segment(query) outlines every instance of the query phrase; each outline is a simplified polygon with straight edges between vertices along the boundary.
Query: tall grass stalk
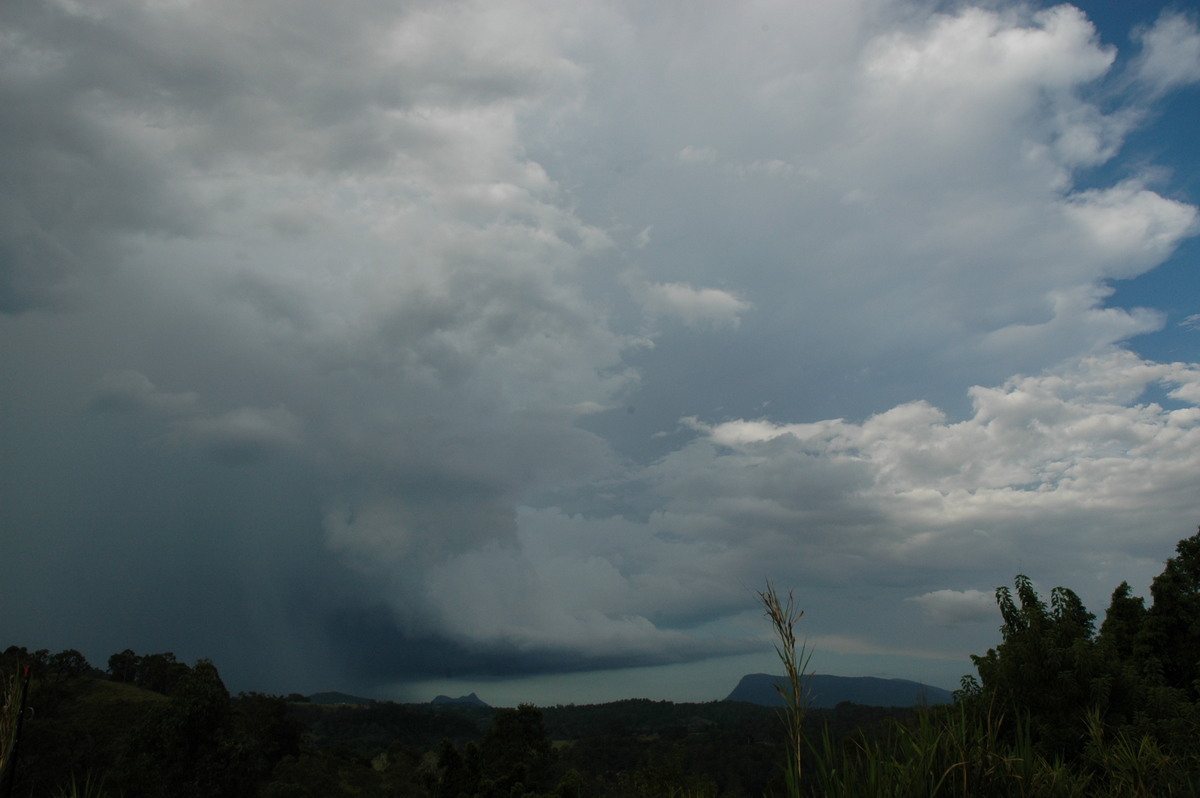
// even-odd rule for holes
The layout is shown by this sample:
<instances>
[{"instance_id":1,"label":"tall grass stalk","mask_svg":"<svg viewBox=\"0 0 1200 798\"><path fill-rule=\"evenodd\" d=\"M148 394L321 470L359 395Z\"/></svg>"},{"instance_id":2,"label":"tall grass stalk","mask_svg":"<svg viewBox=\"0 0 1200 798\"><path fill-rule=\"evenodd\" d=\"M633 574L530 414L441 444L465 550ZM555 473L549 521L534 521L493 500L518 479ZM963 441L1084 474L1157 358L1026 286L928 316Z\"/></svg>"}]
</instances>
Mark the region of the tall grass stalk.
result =
<instances>
[{"instance_id":1,"label":"tall grass stalk","mask_svg":"<svg viewBox=\"0 0 1200 798\"><path fill-rule=\"evenodd\" d=\"M786 601L782 601L769 579L765 591L758 591L758 596L772 625L777 640L775 650L785 668L787 683L774 685L784 702L783 714L788 744L788 759L786 778L788 793L791 798L799 798L801 791L805 742L803 724L808 702L805 689L807 678L806 673L812 654L802 642L797 649L795 626L804 614L802 610L796 610L792 591L788 591Z\"/></svg>"}]
</instances>

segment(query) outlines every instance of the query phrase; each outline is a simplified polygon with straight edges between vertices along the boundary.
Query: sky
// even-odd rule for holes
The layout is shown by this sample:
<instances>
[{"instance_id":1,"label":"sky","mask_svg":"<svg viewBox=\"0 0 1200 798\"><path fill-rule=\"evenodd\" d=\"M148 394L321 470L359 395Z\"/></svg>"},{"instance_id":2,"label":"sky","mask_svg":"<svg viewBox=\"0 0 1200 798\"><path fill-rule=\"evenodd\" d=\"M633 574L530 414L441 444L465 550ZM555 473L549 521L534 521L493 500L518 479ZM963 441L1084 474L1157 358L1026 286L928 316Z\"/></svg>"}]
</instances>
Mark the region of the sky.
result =
<instances>
[{"instance_id":1,"label":"sky","mask_svg":"<svg viewBox=\"0 0 1200 798\"><path fill-rule=\"evenodd\" d=\"M1018 3L915 0L750 0L743 2L280 0L13 0L0 4L0 645L79 650L98 666L121 649L214 659L230 689L279 693L336 690L411 702L474 692L493 705L723 699L745 673L777 671L769 628L755 595L770 581L806 612L798 627L819 673L914 679L952 689L1000 634L993 590L1025 572L1042 591L1063 584L1100 616L1122 579L1143 595L1176 544L1200 525L1200 158L1200 30L1194 8L1155 2Z\"/></svg>"}]
</instances>

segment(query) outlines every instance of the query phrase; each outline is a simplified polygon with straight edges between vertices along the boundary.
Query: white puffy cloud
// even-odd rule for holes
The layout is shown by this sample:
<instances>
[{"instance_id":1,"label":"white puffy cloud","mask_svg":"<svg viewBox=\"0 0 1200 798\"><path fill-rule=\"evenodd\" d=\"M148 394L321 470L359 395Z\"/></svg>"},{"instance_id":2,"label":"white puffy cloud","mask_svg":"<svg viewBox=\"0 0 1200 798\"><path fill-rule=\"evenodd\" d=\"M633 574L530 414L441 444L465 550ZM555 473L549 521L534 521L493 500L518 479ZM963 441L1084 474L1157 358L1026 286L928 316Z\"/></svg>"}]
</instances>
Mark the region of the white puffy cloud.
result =
<instances>
[{"instance_id":1,"label":"white puffy cloud","mask_svg":"<svg viewBox=\"0 0 1200 798\"><path fill-rule=\"evenodd\" d=\"M965 384L997 382L1016 372L1035 373L1081 350L1153 331L1164 322L1155 311L1107 307L1111 280L1136 278L1164 260L1195 230L1195 208L1163 191L1149 175L1075 191L1078 170L1112 162L1133 126L1145 119L1141 97L1126 105L1096 102L1112 79L1116 54L1081 11L1067 5L1043 10L960 8L952 13L904 16L902 5L847 5L816 34L806 21L821 11L765 5L714 15L706 23L665 10L630 13L610 50L588 50L590 61L605 64L603 86L587 83L590 112L566 127L586 157L543 160L550 172L591 190L580 193L582 211L635 231L653 225L654 239L627 254L644 285L737 286L738 297L754 303L720 356L685 338L664 334L636 360L643 368L639 391L629 403L661 429L707 406L743 418L763 401L796 416L872 413L919 393L943 405L959 401ZM720 30L728 60L703 58L696 48ZM686 45L665 33L672 25L689 32ZM655 49L636 49L637 36L657 39ZM626 90L609 94L610 80Z\"/></svg>"},{"instance_id":2,"label":"white puffy cloud","mask_svg":"<svg viewBox=\"0 0 1200 798\"><path fill-rule=\"evenodd\" d=\"M748 516L759 531L779 526L780 519L790 519L798 547L816 535L825 549L840 547L884 562L963 567L991 554L1046 550L1045 561L1062 562L1070 550L1104 527L1104 539L1119 549L1137 548L1141 531L1130 519L1173 518L1186 513L1192 502L1189 476L1200 463L1194 448L1200 437L1200 410L1194 404L1200 373L1194 365L1147 363L1126 352L1115 351L1086 358L1039 376L1014 378L1001 386L971 388L973 415L956 423L925 401L902 405L856 424L843 421L777 425L764 421L728 421L705 428L705 439L721 449L703 468L727 473L705 479L712 484L741 484L732 497L694 492L689 498L690 512L724 520L729 530L746 527ZM833 479L823 483L823 504L837 504L836 493L876 519L847 525L848 513L837 513L827 524L803 518L795 504L811 488L813 472ZM1137 400L1145 389L1158 385L1183 406L1172 408ZM989 530L987 540L977 537L976 530Z\"/></svg>"},{"instance_id":3,"label":"white puffy cloud","mask_svg":"<svg viewBox=\"0 0 1200 798\"><path fill-rule=\"evenodd\" d=\"M1135 183L1124 183L1108 189L1083 191L1073 195L1066 209L1067 217L1083 228L1086 237L1082 243L1094 250L1090 253L1096 264L1111 263L1111 271L1102 276L1114 278L1125 278L1134 276L1165 259L1183 239L1197 232L1197 209L1193 206L1163 197Z\"/></svg>"},{"instance_id":4,"label":"white puffy cloud","mask_svg":"<svg viewBox=\"0 0 1200 798\"><path fill-rule=\"evenodd\" d=\"M1117 121L1098 112L1079 97L1080 89L1105 75L1116 53L1098 44L1095 29L1079 9L1065 5L1034 13L1028 20L977 8L966 8L956 14L937 17L920 31L884 35L867 45L861 77L862 87L855 120L864 128L852 142L852 150L882 158L898 145L916 159L894 165L882 175L916 181L918 170L932 160L955 163L960 181L971 181L1002 167L979 157L989 151L1007 164L1033 168L1021 177L1055 181L1061 176L1054 169L1102 162L1112 155L1121 131ZM937 190L954 177L944 175L928 188ZM1079 140L1096 140L1097 145L1080 149Z\"/></svg>"}]
</instances>

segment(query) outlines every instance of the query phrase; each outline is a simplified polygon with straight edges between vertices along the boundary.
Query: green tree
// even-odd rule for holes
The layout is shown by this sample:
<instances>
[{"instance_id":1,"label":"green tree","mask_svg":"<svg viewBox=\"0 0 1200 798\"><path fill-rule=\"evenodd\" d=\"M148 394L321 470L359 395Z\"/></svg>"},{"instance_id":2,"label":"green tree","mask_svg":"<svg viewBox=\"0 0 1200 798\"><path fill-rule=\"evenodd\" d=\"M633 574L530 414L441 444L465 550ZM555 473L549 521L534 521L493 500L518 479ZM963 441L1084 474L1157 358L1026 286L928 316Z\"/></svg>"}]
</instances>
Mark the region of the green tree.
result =
<instances>
[{"instance_id":1,"label":"green tree","mask_svg":"<svg viewBox=\"0 0 1200 798\"><path fill-rule=\"evenodd\" d=\"M1152 603L1137 634L1136 641L1138 652L1144 655L1150 666L1165 686L1181 691L1193 703L1200 699L1200 530L1194 535L1181 541L1176 545L1177 556L1168 559L1162 572L1151 584Z\"/></svg>"},{"instance_id":2,"label":"green tree","mask_svg":"<svg viewBox=\"0 0 1200 798\"><path fill-rule=\"evenodd\" d=\"M286 757L300 755L303 732L303 726L289 714L286 701L280 697L255 693L241 693L232 703L232 711L228 766L240 772L245 780L252 782L267 779L275 766Z\"/></svg>"},{"instance_id":3,"label":"green tree","mask_svg":"<svg viewBox=\"0 0 1200 798\"><path fill-rule=\"evenodd\" d=\"M127 793L151 797L194 798L216 795L235 796L245 794L250 787L237 769L230 766L233 761L233 712L228 693L213 662L201 659L180 678L171 697L147 714L141 727L130 739L128 752L119 771L117 787Z\"/></svg>"},{"instance_id":4,"label":"green tree","mask_svg":"<svg viewBox=\"0 0 1200 798\"><path fill-rule=\"evenodd\" d=\"M1129 661L1134 659L1137 640L1147 615L1143 597L1131 596L1132 590L1128 582L1124 581L1114 590L1099 633L1098 642L1107 649L1110 655L1119 659Z\"/></svg>"},{"instance_id":5,"label":"green tree","mask_svg":"<svg viewBox=\"0 0 1200 798\"><path fill-rule=\"evenodd\" d=\"M1143 598L1131 596L1132 590L1127 582L1122 582L1114 591L1097 639L1097 649L1105 668L1105 674L1097 680L1094 692L1103 697L1107 712L1105 719L1109 725L1124 726L1133 723L1146 706L1143 673L1144 661L1138 639L1147 614Z\"/></svg>"},{"instance_id":6,"label":"green tree","mask_svg":"<svg viewBox=\"0 0 1200 798\"><path fill-rule=\"evenodd\" d=\"M133 651L127 648L121 652L110 655L108 662L108 674L113 681L125 683L132 683L136 682L140 657Z\"/></svg>"},{"instance_id":7,"label":"green tree","mask_svg":"<svg viewBox=\"0 0 1200 798\"><path fill-rule=\"evenodd\" d=\"M30 668L31 676L36 679L44 675L49 667L50 655L48 649L40 649L30 653L24 646L9 646L0 656L0 671L7 673L21 672L26 667Z\"/></svg>"},{"instance_id":8,"label":"green tree","mask_svg":"<svg viewBox=\"0 0 1200 798\"><path fill-rule=\"evenodd\" d=\"M469 773L464 759L452 742L448 739L443 739L439 745L436 753L437 765L437 776L440 789L438 794L451 798L456 798L460 795L472 795L478 787L478 775Z\"/></svg>"},{"instance_id":9,"label":"green tree","mask_svg":"<svg viewBox=\"0 0 1200 798\"><path fill-rule=\"evenodd\" d=\"M66 677L85 675L91 671L91 667L84 655L75 649L68 649L50 657L48 664L48 671Z\"/></svg>"},{"instance_id":10,"label":"green tree","mask_svg":"<svg viewBox=\"0 0 1200 798\"><path fill-rule=\"evenodd\" d=\"M481 791L484 796L522 796L527 792L541 792L549 789L550 767L552 760L552 751L545 729L541 711L532 704L521 704L515 709L505 709L498 712L479 746L481 781Z\"/></svg>"},{"instance_id":11,"label":"green tree","mask_svg":"<svg viewBox=\"0 0 1200 798\"><path fill-rule=\"evenodd\" d=\"M374 770L382 775L383 784L389 795L402 795L408 798L422 798L430 794L429 788L434 780L426 765L421 751L393 742L386 751L376 756L371 763Z\"/></svg>"},{"instance_id":12,"label":"green tree","mask_svg":"<svg viewBox=\"0 0 1200 798\"><path fill-rule=\"evenodd\" d=\"M135 683L140 687L167 695L173 694L177 686L189 670L187 664L178 662L172 651L148 655L139 658Z\"/></svg>"},{"instance_id":13,"label":"green tree","mask_svg":"<svg viewBox=\"0 0 1200 798\"><path fill-rule=\"evenodd\" d=\"M1094 615L1087 610L1074 592L1064 587L1053 588L1049 606L1040 598L1028 577L1022 574L1014 579L1015 594L1006 587L997 588L996 599L1002 615L1002 642L983 656L971 656L983 685L978 699L1003 711L1011 723L1028 722L1040 748L1049 753L1075 753L1081 744L1079 732L1085 711L1103 697L1096 694L1096 679L1105 672L1094 638Z\"/></svg>"}]
</instances>

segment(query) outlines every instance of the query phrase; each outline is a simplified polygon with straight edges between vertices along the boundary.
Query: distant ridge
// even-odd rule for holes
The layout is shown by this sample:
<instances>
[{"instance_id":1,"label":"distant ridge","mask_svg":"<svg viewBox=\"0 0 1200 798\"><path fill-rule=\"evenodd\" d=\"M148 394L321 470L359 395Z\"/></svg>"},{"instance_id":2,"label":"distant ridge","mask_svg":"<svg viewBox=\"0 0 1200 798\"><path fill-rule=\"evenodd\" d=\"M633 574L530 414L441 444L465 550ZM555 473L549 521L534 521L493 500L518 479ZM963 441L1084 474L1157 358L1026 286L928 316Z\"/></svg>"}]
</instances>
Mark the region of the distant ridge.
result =
<instances>
[{"instance_id":1,"label":"distant ridge","mask_svg":"<svg viewBox=\"0 0 1200 798\"><path fill-rule=\"evenodd\" d=\"M902 679L885 679L873 677L848 677L814 674L806 679L806 695L812 708L832 708L845 701L868 706L891 707L903 707L952 703L953 697L950 691L921 683ZM739 701L767 706L783 706L783 700L776 690L776 683L786 683L785 677L759 673L744 676L725 701Z\"/></svg>"},{"instance_id":2,"label":"distant ridge","mask_svg":"<svg viewBox=\"0 0 1200 798\"><path fill-rule=\"evenodd\" d=\"M335 705L342 704L368 706L376 704L374 699L360 697L340 692L322 692L311 694L308 698L309 703L320 705Z\"/></svg>"},{"instance_id":3,"label":"distant ridge","mask_svg":"<svg viewBox=\"0 0 1200 798\"><path fill-rule=\"evenodd\" d=\"M430 703L436 705L470 705L482 707L489 707L489 705L483 701L473 692L470 694L456 698L452 698L444 695L439 695L433 699Z\"/></svg>"}]
</instances>

